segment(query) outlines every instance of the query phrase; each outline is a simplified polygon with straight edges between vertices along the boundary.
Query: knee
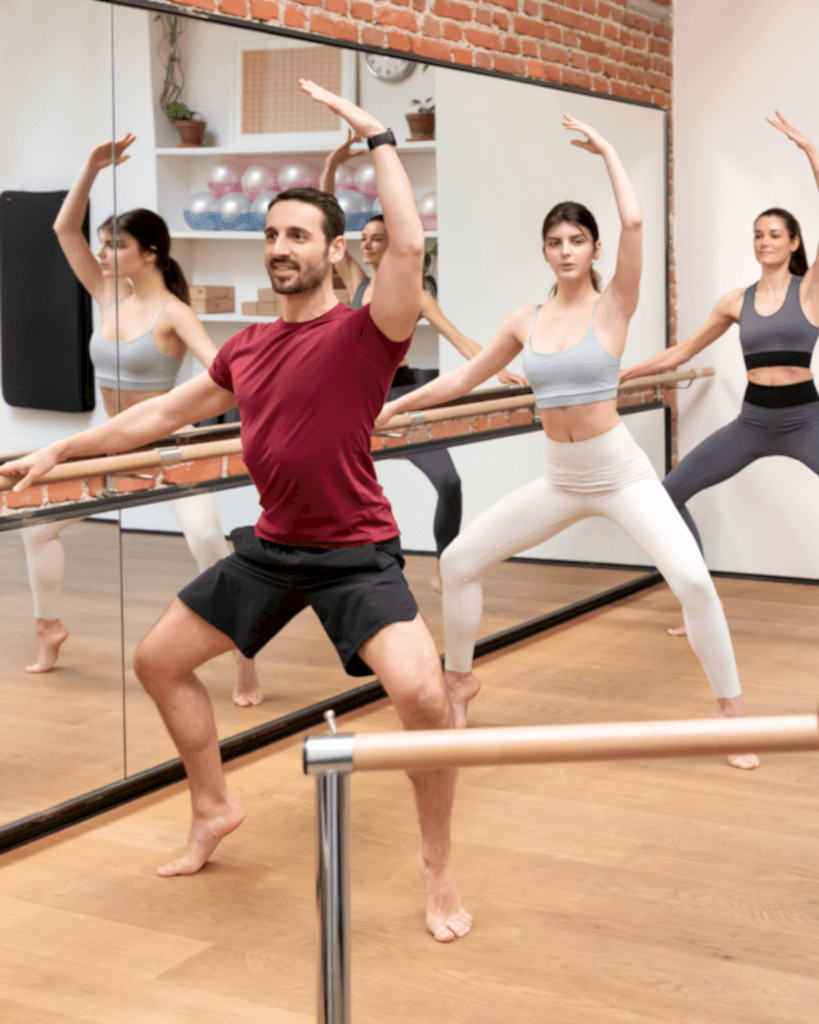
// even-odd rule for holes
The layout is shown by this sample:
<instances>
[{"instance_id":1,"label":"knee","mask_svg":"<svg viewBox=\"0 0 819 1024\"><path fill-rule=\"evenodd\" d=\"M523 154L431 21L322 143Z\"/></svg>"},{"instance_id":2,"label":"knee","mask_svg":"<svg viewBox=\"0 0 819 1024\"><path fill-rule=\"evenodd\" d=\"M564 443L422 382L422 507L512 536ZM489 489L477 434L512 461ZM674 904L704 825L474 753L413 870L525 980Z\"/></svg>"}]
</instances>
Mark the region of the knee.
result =
<instances>
[{"instance_id":1,"label":"knee","mask_svg":"<svg viewBox=\"0 0 819 1024\"><path fill-rule=\"evenodd\" d=\"M438 682L426 681L421 684L404 707L401 717L405 728L411 730L421 730L451 728L454 724L453 716L442 678ZM437 673L440 677L440 667Z\"/></svg>"},{"instance_id":2,"label":"knee","mask_svg":"<svg viewBox=\"0 0 819 1024\"><path fill-rule=\"evenodd\" d=\"M138 645L133 658L133 669L142 686L150 693L159 676L159 670L163 660L160 654L159 646L150 632Z\"/></svg>"},{"instance_id":3,"label":"knee","mask_svg":"<svg viewBox=\"0 0 819 1024\"><path fill-rule=\"evenodd\" d=\"M457 539L443 550L440 556L440 570L442 579L449 587L461 585L471 581L472 577L464 561L460 556Z\"/></svg>"},{"instance_id":4,"label":"knee","mask_svg":"<svg viewBox=\"0 0 819 1024\"><path fill-rule=\"evenodd\" d=\"M678 580L676 588L678 598L684 606L700 607L718 600L713 582L704 563L701 568L696 566L689 566L686 571Z\"/></svg>"},{"instance_id":5,"label":"knee","mask_svg":"<svg viewBox=\"0 0 819 1024\"><path fill-rule=\"evenodd\" d=\"M440 498L448 502L460 501L461 497L461 480L457 472L454 468L439 480L438 490Z\"/></svg>"}]
</instances>

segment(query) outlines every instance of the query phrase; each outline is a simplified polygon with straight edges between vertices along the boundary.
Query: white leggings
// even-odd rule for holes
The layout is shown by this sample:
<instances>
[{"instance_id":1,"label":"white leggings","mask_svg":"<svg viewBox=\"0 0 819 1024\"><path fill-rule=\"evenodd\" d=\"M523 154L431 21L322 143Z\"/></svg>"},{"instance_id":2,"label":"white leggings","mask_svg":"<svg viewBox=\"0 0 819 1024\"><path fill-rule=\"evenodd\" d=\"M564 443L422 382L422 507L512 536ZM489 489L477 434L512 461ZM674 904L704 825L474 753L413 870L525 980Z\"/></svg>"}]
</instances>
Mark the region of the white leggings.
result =
<instances>
[{"instance_id":1,"label":"white leggings","mask_svg":"<svg viewBox=\"0 0 819 1024\"><path fill-rule=\"evenodd\" d=\"M60 603L64 570L64 552L59 536L63 530L82 519L66 519L21 529L34 605L35 617L48 620L60 617ZM217 503L212 492L171 500L166 503L181 527L190 551L196 561L199 574L230 552L222 530Z\"/></svg>"},{"instance_id":2,"label":"white leggings","mask_svg":"<svg viewBox=\"0 0 819 1024\"><path fill-rule=\"evenodd\" d=\"M717 593L694 538L644 455L621 422L612 430L590 441L563 444L547 439L547 475L515 491L484 512L446 548L441 557L446 669L459 672L470 671L482 609L482 588L478 578L484 568L545 541L584 517L600 516L615 522L638 544L664 577L680 602L691 647L700 660L717 698L737 697L741 690L729 632Z\"/></svg>"}]
</instances>

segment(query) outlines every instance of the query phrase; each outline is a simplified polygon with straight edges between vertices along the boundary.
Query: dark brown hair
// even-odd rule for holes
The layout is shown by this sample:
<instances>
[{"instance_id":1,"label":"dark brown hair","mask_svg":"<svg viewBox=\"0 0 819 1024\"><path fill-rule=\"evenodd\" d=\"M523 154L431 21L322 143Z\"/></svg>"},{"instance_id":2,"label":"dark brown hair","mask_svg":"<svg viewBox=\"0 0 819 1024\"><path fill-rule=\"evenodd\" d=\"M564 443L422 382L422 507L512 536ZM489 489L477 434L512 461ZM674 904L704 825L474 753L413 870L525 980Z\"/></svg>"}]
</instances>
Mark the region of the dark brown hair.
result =
<instances>
[{"instance_id":1,"label":"dark brown hair","mask_svg":"<svg viewBox=\"0 0 819 1024\"><path fill-rule=\"evenodd\" d=\"M542 240L544 244L549 231L560 223L570 223L585 228L591 236L593 243L597 243L599 239L599 232L596 220L590 211L582 204L571 201L564 201L554 206L549 212L544 220L542 228ZM600 292L600 278L595 269L591 266L590 274L593 287L596 291Z\"/></svg>"},{"instance_id":2,"label":"dark brown hair","mask_svg":"<svg viewBox=\"0 0 819 1024\"><path fill-rule=\"evenodd\" d=\"M183 302L189 304L188 285L181 267L169 254L170 246L170 235L166 224L162 217L150 210L139 208L120 214L116 219L116 230L131 235L136 241L141 252L156 252L156 267L162 274L166 287ZM114 217L111 216L99 226L98 231L114 235Z\"/></svg>"},{"instance_id":3,"label":"dark brown hair","mask_svg":"<svg viewBox=\"0 0 819 1024\"><path fill-rule=\"evenodd\" d=\"M789 270L793 275L803 277L809 267L800 226L795 217L785 209L779 208L771 208L758 215L754 222L755 226L760 217L775 216L783 221L788 232L790 239L799 238L799 247L791 253L789 264Z\"/></svg>"},{"instance_id":4,"label":"dark brown hair","mask_svg":"<svg viewBox=\"0 0 819 1024\"><path fill-rule=\"evenodd\" d=\"M294 187L277 194L268 207L268 212L277 203L287 200L294 200L313 205L320 209L323 215L323 229L328 247L335 238L344 235L345 225L345 216L335 196L312 187Z\"/></svg>"}]
</instances>

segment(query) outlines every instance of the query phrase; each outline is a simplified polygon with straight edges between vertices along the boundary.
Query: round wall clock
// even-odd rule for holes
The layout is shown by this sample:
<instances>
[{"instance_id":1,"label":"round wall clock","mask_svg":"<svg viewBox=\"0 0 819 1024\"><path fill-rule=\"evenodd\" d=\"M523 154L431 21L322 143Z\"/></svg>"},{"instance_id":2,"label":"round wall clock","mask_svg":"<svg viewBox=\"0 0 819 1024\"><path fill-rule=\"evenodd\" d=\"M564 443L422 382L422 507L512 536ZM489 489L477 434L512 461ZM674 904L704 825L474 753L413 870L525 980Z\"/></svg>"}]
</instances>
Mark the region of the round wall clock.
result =
<instances>
[{"instance_id":1,"label":"round wall clock","mask_svg":"<svg viewBox=\"0 0 819 1024\"><path fill-rule=\"evenodd\" d=\"M378 80L390 83L400 82L407 78L415 68L415 61L373 53L366 53L364 58L367 68Z\"/></svg>"}]
</instances>

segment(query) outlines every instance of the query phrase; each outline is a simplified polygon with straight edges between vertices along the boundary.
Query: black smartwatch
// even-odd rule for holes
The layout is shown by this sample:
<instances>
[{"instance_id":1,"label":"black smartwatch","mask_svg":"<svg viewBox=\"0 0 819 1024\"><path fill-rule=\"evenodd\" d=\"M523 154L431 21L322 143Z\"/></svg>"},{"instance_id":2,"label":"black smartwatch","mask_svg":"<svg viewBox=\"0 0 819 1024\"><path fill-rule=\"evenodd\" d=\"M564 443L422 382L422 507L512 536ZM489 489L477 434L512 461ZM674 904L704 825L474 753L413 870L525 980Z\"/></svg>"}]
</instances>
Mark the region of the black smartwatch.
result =
<instances>
[{"instance_id":1,"label":"black smartwatch","mask_svg":"<svg viewBox=\"0 0 819 1024\"><path fill-rule=\"evenodd\" d=\"M389 144L394 146L398 145L392 130L388 128L387 130L382 133L373 136L367 139L367 144L370 150L372 150L383 144Z\"/></svg>"}]
</instances>

